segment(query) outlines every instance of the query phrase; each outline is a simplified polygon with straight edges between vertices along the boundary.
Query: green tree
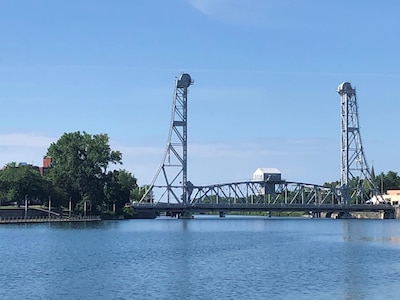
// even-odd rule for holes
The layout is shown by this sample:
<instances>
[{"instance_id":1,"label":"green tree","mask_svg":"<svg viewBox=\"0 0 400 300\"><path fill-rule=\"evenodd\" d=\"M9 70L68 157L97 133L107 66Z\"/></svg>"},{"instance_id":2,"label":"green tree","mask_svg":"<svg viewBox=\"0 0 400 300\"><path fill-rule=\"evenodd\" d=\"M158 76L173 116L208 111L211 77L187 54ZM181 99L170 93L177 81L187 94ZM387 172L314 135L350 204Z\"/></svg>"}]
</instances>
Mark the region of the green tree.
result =
<instances>
[{"instance_id":1,"label":"green tree","mask_svg":"<svg viewBox=\"0 0 400 300\"><path fill-rule=\"evenodd\" d=\"M44 194L46 198L44 199L43 203L44 205L48 205L48 201L51 196L51 206L54 207L60 207L64 205L64 207L69 200L69 199L68 195L57 186L53 185L53 184L48 177L43 177L43 182L42 180Z\"/></svg>"},{"instance_id":2,"label":"green tree","mask_svg":"<svg viewBox=\"0 0 400 300\"><path fill-rule=\"evenodd\" d=\"M6 201L16 201L22 205L26 196L29 199L38 199L43 202L46 198L43 179L38 170L30 165L17 164L13 162L6 165L4 169L0 170L0 197Z\"/></svg>"},{"instance_id":3,"label":"green tree","mask_svg":"<svg viewBox=\"0 0 400 300\"><path fill-rule=\"evenodd\" d=\"M60 192L70 198L74 207L82 209L84 201L88 201L92 209L99 212L104 205L105 198L104 193L104 187L107 180L107 172L110 164L121 164L122 156L121 152L117 151L112 151L109 144L109 138L107 134L101 134L91 135L85 132L78 132L64 133L56 143L52 143L47 151L47 156L52 157L52 162L46 176L53 184L59 188Z\"/></svg>"},{"instance_id":4,"label":"green tree","mask_svg":"<svg viewBox=\"0 0 400 300\"><path fill-rule=\"evenodd\" d=\"M382 193L384 193L388 190L396 189L400 189L400 177L399 177L397 172L392 171L388 171L387 174L382 173L377 176L375 176L375 183L376 185Z\"/></svg>"},{"instance_id":5,"label":"green tree","mask_svg":"<svg viewBox=\"0 0 400 300\"><path fill-rule=\"evenodd\" d=\"M331 188L335 188L340 187L340 181L335 181L331 182L326 182L322 185L325 187Z\"/></svg>"},{"instance_id":6,"label":"green tree","mask_svg":"<svg viewBox=\"0 0 400 300\"><path fill-rule=\"evenodd\" d=\"M130 195L131 191L137 187L137 180L129 171L119 169L108 173L108 179L104 187L106 199L108 205L107 209L112 211L116 213L121 213L124 205L130 201Z\"/></svg>"}]
</instances>

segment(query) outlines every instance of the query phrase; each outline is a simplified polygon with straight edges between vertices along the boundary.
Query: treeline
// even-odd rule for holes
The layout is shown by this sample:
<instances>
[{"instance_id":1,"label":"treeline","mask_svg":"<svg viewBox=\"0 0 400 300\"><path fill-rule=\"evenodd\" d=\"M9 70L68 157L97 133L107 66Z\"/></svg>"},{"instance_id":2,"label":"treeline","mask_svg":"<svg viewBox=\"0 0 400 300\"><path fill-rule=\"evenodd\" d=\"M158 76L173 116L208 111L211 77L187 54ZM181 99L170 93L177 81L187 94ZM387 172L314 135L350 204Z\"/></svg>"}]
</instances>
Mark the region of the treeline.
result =
<instances>
[{"instance_id":1,"label":"treeline","mask_svg":"<svg viewBox=\"0 0 400 300\"><path fill-rule=\"evenodd\" d=\"M24 165L13 162L7 164L0 172L0 198L1 204L10 203L23 204L25 199L29 199L30 203L48 205L50 199L52 207L63 207L68 208L70 203L75 211L83 211L85 202L93 214L122 213L125 205L131 200L139 200L145 190L138 187L137 180L133 174L123 169L109 169L111 165L122 165L122 152L110 149L108 134L97 134L93 135L78 131L71 133L64 133L58 141L50 145L45 156L51 158L51 162L48 168L44 170L42 177L38 169L30 165Z\"/></svg>"},{"instance_id":2,"label":"treeline","mask_svg":"<svg viewBox=\"0 0 400 300\"><path fill-rule=\"evenodd\" d=\"M378 175L375 175L373 170L371 175L374 183L380 193L385 194L387 190L396 190L400 189L400 177L397 172L391 171L387 172L386 174L382 172ZM330 182L324 183L324 186L331 187L336 187L340 186L340 181L333 181L335 182ZM359 183L359 182L358 178L353 178L355 179L350 180L349 185L350 188L355 188ZM368 185L364 183L364 187L367 191Z\"/></svg>"}]
</instances>

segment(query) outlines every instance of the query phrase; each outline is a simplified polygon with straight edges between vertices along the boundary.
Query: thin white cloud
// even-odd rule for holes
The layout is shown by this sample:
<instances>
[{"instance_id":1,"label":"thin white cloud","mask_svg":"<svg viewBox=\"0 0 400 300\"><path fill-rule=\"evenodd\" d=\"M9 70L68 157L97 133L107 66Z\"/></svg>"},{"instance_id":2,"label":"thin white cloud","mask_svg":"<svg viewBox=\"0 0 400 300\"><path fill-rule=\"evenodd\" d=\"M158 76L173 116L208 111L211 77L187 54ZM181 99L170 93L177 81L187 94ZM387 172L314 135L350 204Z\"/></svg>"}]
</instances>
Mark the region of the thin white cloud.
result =
<instances>
[{"instance_id":1,"label":"thin white cloud","mask_svg":"<svg viewBox=\"0 0 400 300\"><path fill-rule=\"evenodd\" d=\"M245 23L253 25L259 23L264 23L266 19L265 16L267 13L268 1L248 0L245 1L241 0L189 0L189 2L192 6L203 14L210 17L226 22L233 23Z\"/></svg>"},{"instance_id":2,"label":"thin white cloud","mask_svg":"<svg viewBox=\"0 0 400 300\"><path fill-rule=\"evenodd\" d=\"M56 141L56 139L52 137L41 134L31 133L2 133L0 136L0 167L8 163L13 162L18 162L16 163L24 162L35 165L40 166L42 165L42 158L46 153L48 148L52 142Z\"/></svg>"},{"instance_id":3,"label":"thin white cloud","mask_svg":"<svg viewBox=\"0 0 400 300\"><path fill-rule=\"evenodd\" d=\"M0 134L0 146L20 146L39 147L41 148L50 146L51 143L57 141L52 137L50 137L39 134L12 133L7 133L5 134Z\"/></svg>"},{"instance_id":4,"label":"thin white cloud","mask_svg":"<svg viewBox=\"0 0 400 300\"><path fill-rule=\"evenodd\" d=\"M211 16L217 14L218 12L226 1L224 0L216 0L212 1L202 0L189 0L189 3L196 9L202 13L206 15Z\"/></svg>"},{"instance_id":5,"label":"thin white cloud","mask_svg":"<svg viewBox=\"0 0 400 300\"><path fill-rule=\"evenodd\" d=\"M187 0L196 10L209 17L223 22L247 25L263 25L274 26L278 24L281 26L285 23L281 21L287 17L287 11L296 11L296 7L300 2L297 0L228 0Z\"/></svg>"}]
</instances>

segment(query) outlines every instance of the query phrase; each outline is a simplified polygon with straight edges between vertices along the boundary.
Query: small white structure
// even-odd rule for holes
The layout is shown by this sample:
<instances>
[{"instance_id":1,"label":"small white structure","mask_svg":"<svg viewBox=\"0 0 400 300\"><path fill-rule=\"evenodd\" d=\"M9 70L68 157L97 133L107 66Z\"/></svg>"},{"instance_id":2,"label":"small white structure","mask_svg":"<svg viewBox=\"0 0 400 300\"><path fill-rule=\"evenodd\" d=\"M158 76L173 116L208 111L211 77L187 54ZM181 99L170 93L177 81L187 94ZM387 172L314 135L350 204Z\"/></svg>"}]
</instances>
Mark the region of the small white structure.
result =
<instances>
[{"instance_id":1,"label":"small white structure","mask_svg":"<svg viewBox=\"0 0 400 300\"><path fill-rule=\"evenodd\" d=\"M400 200L400 190L388 190L387 189L386 194L381 195L380 197L374 196L370 199L366 201L366 204L375 204L373 205L382 204L390 204L395 206L399 206Z\"/></svg>"},{"instance_id":2,"label":"small white structure","mask_svg":"<svg viewBox=\"0 0 400 300\"><path fill-rule=\"evenodd\" d=\"M278 169L274 168L258 168L253 174L253 176L252 180L255 181L281 181L281 173Z\"/></svg>"},{"instance_id":3,"label":"small white structure","mask_svg":"<svg viewBox=\"0 0 400 300\"><path fill-rule=\"evenodd\" d=\"M381 197L378 197L374 195L371 199L368 200L364 203L369 204L377 205L380 204L385 204L385 200Z\"/></svg>"}]
</instances>

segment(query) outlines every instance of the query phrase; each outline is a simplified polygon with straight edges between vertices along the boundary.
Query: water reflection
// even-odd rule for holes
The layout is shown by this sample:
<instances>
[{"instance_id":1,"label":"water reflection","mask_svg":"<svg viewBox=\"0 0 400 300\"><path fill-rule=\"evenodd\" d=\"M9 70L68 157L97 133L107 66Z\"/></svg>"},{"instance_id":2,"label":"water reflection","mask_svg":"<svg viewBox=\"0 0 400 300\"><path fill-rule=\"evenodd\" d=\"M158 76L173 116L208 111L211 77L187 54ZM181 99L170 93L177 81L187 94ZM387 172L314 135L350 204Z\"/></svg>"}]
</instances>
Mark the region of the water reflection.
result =
<instances>
[{"instance_id":1,"label":"water reflection","mask_svg":"<svg viewBox=\"0 0 400 300\"><path fill-rule=\"evenodd\" d=\"M284 219L252 218L227 218L222 219L216 218L202 218L190 220L167 219L112 221L85 223L24 224L20 226L0 226L0 248L2 255L1 282L11 282L8 289L0 289L0 299L47 299L51 298L68 299L285 299L323 299L328 297L337 299L396 298L397 279L400 273L400 265L397 261L400 236L399 221ZM372 281L379 289L371 288Z\"/></svg>"},{"instance_id":2,"label":"water reflection","mask_svg":"<svg viewBox=\"0 0 400 300\"><path fill-rule=\"evenodd\" d=\"M397 220L394 221L390 220L343 220L343 242L360 242L383 243L387 243L391 244L396 245L400 244L400 230L398 229L399 225ZM369 226L374 223L373 227Z\"/></svg>"},{"instance_id":3,"label":"water reflection","mask_svg":"<svg viewBox=\"0 0 400 300\"><path fill-rule=\"evenodd\" d=\"M369 298L371 291L371 286L382 286L386 284L385 277L381 275L388 272L395 266L391 263L382 269L378 266L382 263L382 259L387 259L391 260L392 255L391 249L384 246L389 244L398 247L400 240L398 226L398 221L386 220L343 220L343 243L340 255L342 256L341 262L343 271L338 275L342 277L343 295L343 299L360 299ZM375 273L374 268L380 269L382 273Z\"/></svg>"}]
</instances>

